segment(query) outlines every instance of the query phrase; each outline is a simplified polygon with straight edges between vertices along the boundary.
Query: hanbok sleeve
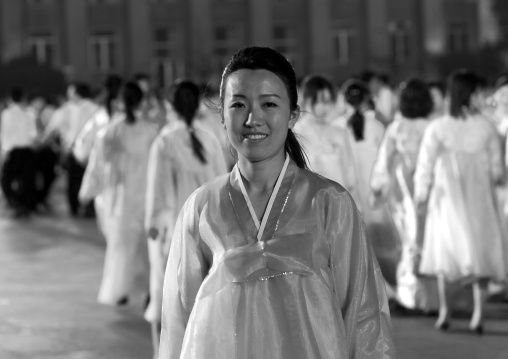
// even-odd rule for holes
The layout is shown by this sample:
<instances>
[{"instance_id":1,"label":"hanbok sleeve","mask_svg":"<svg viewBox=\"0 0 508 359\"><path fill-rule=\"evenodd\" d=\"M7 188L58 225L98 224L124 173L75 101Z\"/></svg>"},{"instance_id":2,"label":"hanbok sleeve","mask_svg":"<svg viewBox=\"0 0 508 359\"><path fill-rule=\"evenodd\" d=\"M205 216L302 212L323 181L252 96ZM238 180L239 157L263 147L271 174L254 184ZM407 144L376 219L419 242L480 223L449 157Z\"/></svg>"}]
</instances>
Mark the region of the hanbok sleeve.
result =
<instances>
[{"instance_id":1,"label":"hanbok sleeve","mask_svg":"<svg viewBox=\"0 0 508 359\"><path fill-rule=\"evenodd\" d=\"M73 148L73 153L76 159L80 162L84 164L88 161L92 150L96 135L97 130L96 127L96 122L93 116L85 125L76 138Z\"/></svg>"},{"instance_id":2,"label":"hanbok sleeve","mask_svg":"<svg viewBox=\"0 0 508 359\"><path fill-rule=\"evenodd\" d=\"M174 165L171 159L170 152L167 141L165 141L163 136L159 136L154 142L151 147L148 166L145 227L148 231L151 227L157 229L160 234L166 229L170 234L173 231L172 214L175 209L176 202L175 193L176 192L173 173Z\"/></svg>"},{"instance_id":3,"label":"hanbok sleeve","mask_svg":"<svg viewBox=\"0 0 508 359\"><path fill-rule=\"evenodd\" d=\"M418 157L416 169L414 177L415 189L414 199L416 203L422 203L426 201L433 178L434 167L440 151L441 143L438 137L438 132L436 126L437 122L435 122L429 126L424 135L420 151Z\"/></svg>"},{"instance_id":4,"label":"hanbok sleeve","mask_svg":"<svg viewBox=\"0 0 508 359\"><path fill-rule=\"evenodd\" d=\"M375 193L379 193L384 198L388 191L391 180L390 170L396 151L396 137L398 122L396 121L391 123L386 131L379 147L376 160L374 164L371 176L371 190Z\"/></svg>"},{"instance_id":5,"label":"hanbok sleeve","mask_svg":"<svg viewBox=\"0 0 508 359\"><path fill-rule=\"evenodd\" d=\"M502 144L499 135L493 126L491 126L492 131L491 138L487 141L488 151L488 157L490 161L490 172L492 179L494 183L501 183L504 178L505 174L505 169L502 156Z\"/></svg>"},{"instance_id":6,"label":"hanbok sleeve","mask_svg":"<svg viewBox=\"0 0 508 359\"><path fill-rule=\"evenodd\" d=\"M196 204L196 192L187 201L180 213L174 231L166 269L163 293L162 324L159 359L179 359L186 328L195 300L196 296L201 284L208 272L209 266L201 249L202 243L199 232L199 216Z\"/></svg>"},{"instance_id":7,"label":"hanbok sleeve","mask_svg":"<svg viewBox=\"0 0 508 359\"><path fill-rule=\"evenodd\" d=\"M87 164L83 179L79 193L79 199L82 201L92 200L102 192L104 187L104 181L105 171L103 159L103 137L99 134L93 145L89 160Z\"/></svg>"},{"instance_id":8,"label":"hanbok sleeve","mask_svg":"<svg viewBox=\"0 0 508 359\"><path fill-rule=\"evenodd\" d=\"M395 350L392 338L391 322L383 277L371 246L367 239L365 225L350 195L344 193L344 197L338 197L336 211L332 209L331 213L338 221L336 226L332 226L336 232L330 235L332 252L331 265L333 276L334 291L343 315L350 359L388 359L395 358Z\"/></svg>"},{"instance_id":9,"label":"hanbok sleeve","mask_svg":"<svg viewBox=\"0 0 508 359\"><path fill-rule=\"evenodd\" d=\"M215 175L218 176L224 174L228 172L227 167L225 156L221 146L218 140L214 137L212 137L212 139L214 143L214 153L212 157L214 172L215 170Z\"/></svg>"}]
</instances>

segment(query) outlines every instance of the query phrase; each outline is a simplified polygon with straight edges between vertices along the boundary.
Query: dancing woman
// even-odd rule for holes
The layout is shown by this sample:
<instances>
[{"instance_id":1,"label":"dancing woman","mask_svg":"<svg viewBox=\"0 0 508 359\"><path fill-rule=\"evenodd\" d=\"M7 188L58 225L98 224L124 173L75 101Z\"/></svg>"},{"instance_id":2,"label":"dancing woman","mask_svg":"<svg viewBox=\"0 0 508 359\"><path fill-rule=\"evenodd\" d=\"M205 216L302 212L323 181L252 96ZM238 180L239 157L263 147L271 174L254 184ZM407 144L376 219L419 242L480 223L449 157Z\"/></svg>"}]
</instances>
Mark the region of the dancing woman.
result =
<instances>
[{"instance_id":1,"label":"dancing woman","mask_svg":"<svg viewBox=\"0 0 508 359\"><path fill-rule=\"evenodd\" d=\"M449 115L438 119L430 124L425 134L420 151L415 176L415 200L418 207L423 208L428 197L428 209L420 270L421 274L434 275L438 277L439 316L435 326L440 329L448 329L450 314L446 293L447 283L452 282L472 283L474 304L474 310L469 327L471 331L479 334L483 332L482 322L483 316L484 279L504 279L508 270L506 249L503 245L503 233L495 202L494 185L502 179L503 169L500 140L494 125L477 109L478 93L478 82L475 74L461 69L450 76L448 85L449 101Z\"/></svg>"}]
</instances>

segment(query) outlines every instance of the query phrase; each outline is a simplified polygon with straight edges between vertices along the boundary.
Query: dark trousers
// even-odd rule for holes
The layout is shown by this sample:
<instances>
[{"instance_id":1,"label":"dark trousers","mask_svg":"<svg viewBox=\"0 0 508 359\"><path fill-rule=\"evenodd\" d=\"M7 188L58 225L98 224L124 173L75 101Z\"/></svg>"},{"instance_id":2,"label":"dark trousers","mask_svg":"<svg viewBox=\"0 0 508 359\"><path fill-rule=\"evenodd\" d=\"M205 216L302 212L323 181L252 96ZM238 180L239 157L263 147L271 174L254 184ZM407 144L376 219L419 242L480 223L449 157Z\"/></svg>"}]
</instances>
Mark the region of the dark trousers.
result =
<instances>
[{"instance_id":1,"label":"dark trousers","mask_svg":"<svg viewBox=\"0 0 508 359\"><path fill-rule=\"evenodd\" d=\"M57 176L56 168L58 164L59 158L58 152L48 145L38 148L35 153L36 163L36 179L37 203L47 203L46 201L52 186Z\"/></svg>"},{"instance_id":2,"label":"dark trousers","mask_svg":"<svg viewBox=\"0 0 508 359\"><path fill-rule=\"evenodd\" d=\"M77 216L80 212L81 206L79 199L79 192L82 182L86 167L79 163L71 152L67 157L66 167L67 171L67 196L69 207L70 212L73 216ZM94 217L94 210L93 201L90 202L85 204L84 207L84 215L88 217Z\"/></svg>"},{"instance_id":3,"label":"dark trousers","mask_svg":"<svg viewBox=\"0 0 508 359\"><path fill-rule=\"evenodd\" d=\"M5 197L9 205L16 210L25 211L29 211L34 210L37 202L37 197L35 183L35 156L33 148L15 148L7 153L3 166L1 178L1 186Z\"/></svg>"}]
</instances>

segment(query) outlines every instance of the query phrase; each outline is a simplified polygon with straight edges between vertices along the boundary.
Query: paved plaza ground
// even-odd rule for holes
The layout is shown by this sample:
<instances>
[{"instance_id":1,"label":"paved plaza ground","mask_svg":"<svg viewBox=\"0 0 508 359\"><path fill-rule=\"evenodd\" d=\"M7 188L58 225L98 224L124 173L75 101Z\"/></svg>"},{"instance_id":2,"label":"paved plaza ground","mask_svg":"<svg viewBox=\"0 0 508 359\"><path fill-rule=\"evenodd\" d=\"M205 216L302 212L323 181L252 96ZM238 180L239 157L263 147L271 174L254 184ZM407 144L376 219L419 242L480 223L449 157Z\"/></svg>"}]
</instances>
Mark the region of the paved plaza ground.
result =
<instances>
[{"instance_id":1,"label":"paved plaza ground","mask_svg":"<svg viewBox=\"0 0 508 359\"><path fill-rule=\"evenodd\" d=\"M0 359L151 359L150 327L142 318L143 306L141 298L128 306L119 308L100 305L95 301L101 277L105 246L104 240L100 237L93 220L73 219L66 214L64 205L56 196L53 213L20 220L11 219L5 210L0 211ZM450 332L442 333L433 329L434 317L415 316L397 312L393 314L394 335L400 359L508 359L508 304L491 302L487 304L485 333L481 338L467 332L468 317L463 315L453 320Z\"/></svg>"}]
</instances>

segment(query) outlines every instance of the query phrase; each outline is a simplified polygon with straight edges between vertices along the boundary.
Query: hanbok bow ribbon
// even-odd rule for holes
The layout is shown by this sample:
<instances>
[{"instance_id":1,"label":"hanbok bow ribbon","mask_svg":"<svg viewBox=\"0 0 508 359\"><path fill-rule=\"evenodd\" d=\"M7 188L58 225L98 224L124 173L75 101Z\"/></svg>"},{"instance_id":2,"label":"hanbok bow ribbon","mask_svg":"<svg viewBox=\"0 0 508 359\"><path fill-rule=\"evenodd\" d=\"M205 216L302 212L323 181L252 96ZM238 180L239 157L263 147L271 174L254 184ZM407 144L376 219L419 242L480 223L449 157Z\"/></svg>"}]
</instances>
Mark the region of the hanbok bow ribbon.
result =
<instances>
[{"instance_id":1,"label":"hanbok bow ribbon","mask_svg":"<svg viewBox=\"0 0 508 359\"><path fill-rule=\"evenodd\" d=\"M203 296L210 295L217 292L230 282L237 283L255 280L265 280L282 275L293 274L305 276L312 275L312 246L313 242L310 233L302 233L300 234L290 235L274 238L266 242L262 241L230 249L226 251L221 261L213 268L203 284L201 290Z\"/></svg>"}]
</instances>

